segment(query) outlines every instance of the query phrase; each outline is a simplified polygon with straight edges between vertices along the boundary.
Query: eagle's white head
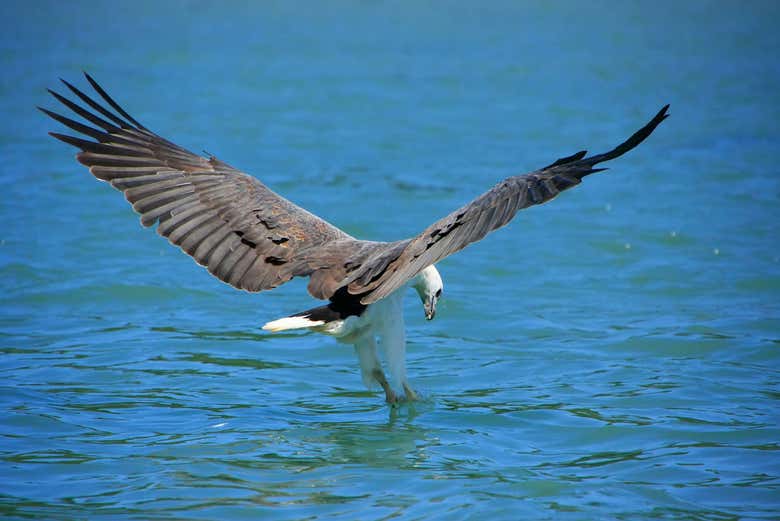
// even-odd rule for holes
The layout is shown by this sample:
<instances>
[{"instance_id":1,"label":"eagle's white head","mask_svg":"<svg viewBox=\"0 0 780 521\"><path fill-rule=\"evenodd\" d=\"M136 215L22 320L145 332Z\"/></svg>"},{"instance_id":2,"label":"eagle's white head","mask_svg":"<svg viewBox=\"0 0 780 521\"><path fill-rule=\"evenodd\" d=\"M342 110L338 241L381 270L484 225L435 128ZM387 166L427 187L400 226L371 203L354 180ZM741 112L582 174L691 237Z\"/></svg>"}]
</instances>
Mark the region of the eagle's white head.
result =
<instances>
[{"instance_id":1,"label":"eagle's white head","mask_svg":"<svg viewBox=\"0 0 780 521\"><path fill-rule=\"evenodd\" d=\"M412 281L412 286L417 292L423 304L426 320L432 320L436 313L436 305L443 291L443 281L438 271L434 265L430 265L420 272Z\"/></svg>"}]
</instances>

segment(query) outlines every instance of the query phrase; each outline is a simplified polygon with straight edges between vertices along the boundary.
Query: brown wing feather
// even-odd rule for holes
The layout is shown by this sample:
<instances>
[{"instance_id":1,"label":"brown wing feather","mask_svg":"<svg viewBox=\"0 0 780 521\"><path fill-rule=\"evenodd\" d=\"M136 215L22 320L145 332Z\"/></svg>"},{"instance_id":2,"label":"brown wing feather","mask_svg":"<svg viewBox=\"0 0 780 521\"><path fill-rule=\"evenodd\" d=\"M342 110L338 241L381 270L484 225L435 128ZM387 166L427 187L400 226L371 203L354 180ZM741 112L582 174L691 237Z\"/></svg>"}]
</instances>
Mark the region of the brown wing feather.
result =
<instances>
[{"instance_id":1,"label":"brown wing feather","mask_svg":"<svg viewBox=\"0 0 780 521\"><path fill-rule=\"evenodd\" d=\"M95 128L42 108L45 114L90 139L54 133L54 137L81 149L76 158L89 168L92 174L121 191L141 216L141 223L147 227L157 223L157 231L220 279L239 289L259 291L275 287L295 276L308 276L323 263L323 246L334 241L341 242L339 258L330 253L330 261L337 262L360 244L342 231L273 192L259 181L212 157L206 158L190 152L146 129L119 106L90 76L85 74L89 83L114 112L64 80L65 86L94 111L89 110L50 90L55 98ZM319 291L318 298L329 298L337 289L330 286Z\"/></svg>"},{"instance_id":2,"label":"brown wing feather","mask_svg":"<svg viewBox=\"0 0 780 521\"><path fill-rule=\"evenodd\" d=\"M583 177L603 169L592 168L597 164L620 156L638 145L667 117L668 105L661 109L653 119L624 142L609 152L585 158L585 150L558 160L545 168L519 176L509 177L466 205L431 225L418 235L407 242L404 248L388 263L386 257L381 260L385 265L364 264L359 272L353 274L349 281L348 290L351 294L362 295L361 302L365 305L380 300L399 288L423 269L462 249L469 244L478 241L491 232L507 224L519 210L552 200L561 192L580 183Z\"/></svg>"},{"instance_id":3,"label":"brown wing feather","mask_svg":"<svg viewBox=\"0 0 780 521\"><path fill-rule=\"evenodd\" d=\"M121 108L88 74L84 76L114 113L66 81L65 86L98 114L86 109L50 89L51 95L95 128L42 108L43 113L92 140L55 133L51 135L82 150L77 156L93 175L120 190L140 215L143 226L158 224L157 231L223 281L243 290L256 291L273 288L296 276L311 276L309 291L315 298L330 299L344 286L364 304L375 302L395 291L422 270L509 222L520 209L551 200L560 192L580 183L583 177L598 170L593 165L620 156L643 141L667 115L665 106L648 124L612 151L585 159L585 151L560 159L539 171L508 178L463 207L435 223L414 238L392 243L360 241L271 191L258 180L213 157L207 158L194 154L146 129Z\"/></svg>"}]
</instances>

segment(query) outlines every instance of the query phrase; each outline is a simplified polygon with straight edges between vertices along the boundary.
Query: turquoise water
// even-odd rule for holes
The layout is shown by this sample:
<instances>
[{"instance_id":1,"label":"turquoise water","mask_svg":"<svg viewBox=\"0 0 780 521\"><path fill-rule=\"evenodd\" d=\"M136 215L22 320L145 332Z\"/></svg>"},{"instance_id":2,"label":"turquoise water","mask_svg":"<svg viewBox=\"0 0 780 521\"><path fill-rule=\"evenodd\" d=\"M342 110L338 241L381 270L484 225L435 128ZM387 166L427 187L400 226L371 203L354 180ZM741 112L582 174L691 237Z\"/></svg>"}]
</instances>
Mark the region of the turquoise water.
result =
<instances>
[{"instance_id":1,"label":"turquoise water","mask_svg":"<svg viewBox=\"0 0 780 521\"><path fill-rule=\"evenodd\" d=\"M4 519L583 519L780 519L780 271L779 228L780 44L777 3L660 2L443 4L340 2L332 6L188 2L38 3L24 7L1 5L0 148L2 182L0 252L0 516ZM426 323L415 297L407 298L409 373L425 399L393 410L363 388L352 351L324 336L264 334L263 322L313 306L302 281L258 295L241 294L218 282L139 223L120 195L93 179L73 159L74 151L45 135L59 127L33 109L56 106L45 92L60 76L83 85L79 71L88 70L142 123L193 150L207 149L358 237L388 240L409 237L507 175L533 169L584 147L599 152L624 139L668 102L672 115L643 146L553 202L521 213L511 225L439 264L447 287L436 320Z\"/></svg>"}]
</instances>

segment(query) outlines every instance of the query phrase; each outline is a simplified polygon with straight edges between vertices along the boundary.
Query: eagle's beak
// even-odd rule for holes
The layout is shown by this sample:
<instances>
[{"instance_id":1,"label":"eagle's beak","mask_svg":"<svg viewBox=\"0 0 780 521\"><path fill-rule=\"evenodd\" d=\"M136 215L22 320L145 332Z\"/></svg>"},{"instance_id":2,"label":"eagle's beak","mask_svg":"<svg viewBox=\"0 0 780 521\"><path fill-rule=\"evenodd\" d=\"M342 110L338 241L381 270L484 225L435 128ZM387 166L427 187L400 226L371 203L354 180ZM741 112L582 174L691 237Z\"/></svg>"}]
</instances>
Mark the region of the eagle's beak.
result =
<instances>
[{"instance_id":1,"label":"eagle's beak","mask_svg":"<svg viewBox=\"0 0 780 521\"><path fill-rule=\"evenodd\" d=\"M431 320L435 317L436 311L436 306L437 300L434 296L429 298L424 301L424 308L425 316L426 320Z\"/></svg>"}]
</instances>

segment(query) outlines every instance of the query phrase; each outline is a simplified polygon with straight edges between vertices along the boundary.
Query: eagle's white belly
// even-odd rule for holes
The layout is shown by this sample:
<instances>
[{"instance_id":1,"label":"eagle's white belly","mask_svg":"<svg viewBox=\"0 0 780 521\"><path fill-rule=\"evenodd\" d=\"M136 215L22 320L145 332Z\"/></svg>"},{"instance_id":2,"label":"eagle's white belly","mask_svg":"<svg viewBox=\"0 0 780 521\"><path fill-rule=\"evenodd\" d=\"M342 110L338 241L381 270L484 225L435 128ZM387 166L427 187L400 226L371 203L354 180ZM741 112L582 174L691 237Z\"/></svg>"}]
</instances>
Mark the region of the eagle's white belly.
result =
<instances>
[{"instance_id":1,"label":"eagle's white belly","mask_svg":"<svg viewBox=\"0 0 780 521\"><path fill-rule=\"evenodd\" d=\"M350 316L343 320L334 321L310 329L335 337L339 342L354 344L360 363L364 382L370 387L373 382L371 372L380 365L376 355L376 342L378 338L389 376L389 383L397 392L403 392L404 384L407 384L405 358L405 330L403 314L403 298L406 287L404 286L387 297L368 306L360 317Z\"/></svg>"}]
</instances>

